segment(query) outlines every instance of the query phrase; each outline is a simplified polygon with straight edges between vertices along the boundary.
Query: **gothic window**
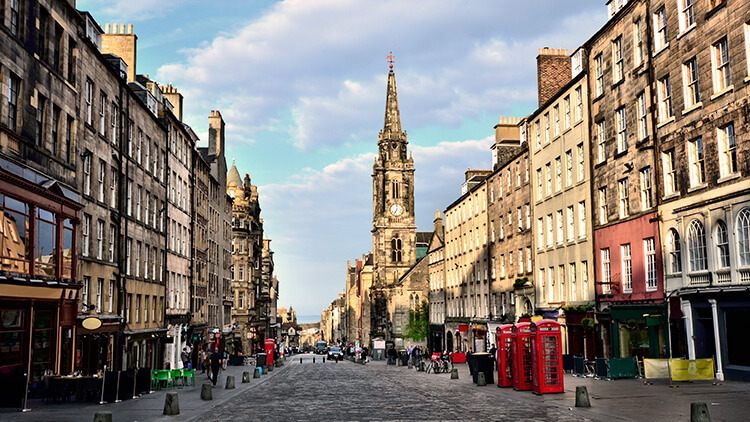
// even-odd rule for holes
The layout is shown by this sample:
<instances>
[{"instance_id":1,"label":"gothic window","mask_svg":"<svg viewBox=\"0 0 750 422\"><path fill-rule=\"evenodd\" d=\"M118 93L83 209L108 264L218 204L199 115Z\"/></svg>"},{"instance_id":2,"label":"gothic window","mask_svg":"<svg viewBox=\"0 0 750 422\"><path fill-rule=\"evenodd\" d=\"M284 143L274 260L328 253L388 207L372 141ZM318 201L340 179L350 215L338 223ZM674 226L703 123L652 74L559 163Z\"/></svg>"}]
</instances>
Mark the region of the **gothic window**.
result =
<instances>
[{"instance_id":1,"label":"gothic window","mask_svg":"<svg viewBox=\"0 0 750 422\"><path fill-rule=\"evenodd\" d=\"M391 183L392 197L394 199L399 199L400 197L400 185L398 181L392 181Z\"/></svg>"},{"instance_id":2,"label":"gothic window","mask_svg":"<svg viewBox=\"0 0 750 422\"><path fill-rule=\"evenodd\" d=\"M391 256L392 262L398 263L402 262L402 242L400 238L394 237L391 241Z\"/></svg>"},{"instance_id":3,"label":"gothic window","mask_svg":"<svg viewBox=\"0 0 750 422\"><path fill-rule=\"evenodd\" d=\"M737 224L737 236L739 255L740 265L745 266L750 266L750 209L746 208L738 213Z\"/></svg>"},{"instance_id":4,"label":"gothic window","mask_svg":"<svg viewBox=\"0 0 750 422\"><path fill-rule=\"evenodd\" d=\"M723 221L719 220L716 226L716 244L718 255L718 263L720 268L728 268L730 265L729 244L728 233L726 225Z\"/></svg>"},{"instance_id":5,"label":"gothic window","mask_svg":"<svg viewBox=\"0 0 750 422\"><path fill-rule=\"evenodd\" d=\"M705 230L703 224L697 220L693 220L690 224L688 230L688 237L687 241L688 245L688 251L690 267L691 272L707 270L706 248L705 239Z\"/></svg>"},{"instance_id":6,"label":"gothic window","mask_svg":"<svg viewBox=\"0 0 750 422\"><path fill-rule=\"evenodd\" d=\"M674 228L669 230L668 242L670 265L671 273L674 274L680 273L682 270L681 255L681 250L680 237L678 233Z\"/></svg>"}]
</instances>

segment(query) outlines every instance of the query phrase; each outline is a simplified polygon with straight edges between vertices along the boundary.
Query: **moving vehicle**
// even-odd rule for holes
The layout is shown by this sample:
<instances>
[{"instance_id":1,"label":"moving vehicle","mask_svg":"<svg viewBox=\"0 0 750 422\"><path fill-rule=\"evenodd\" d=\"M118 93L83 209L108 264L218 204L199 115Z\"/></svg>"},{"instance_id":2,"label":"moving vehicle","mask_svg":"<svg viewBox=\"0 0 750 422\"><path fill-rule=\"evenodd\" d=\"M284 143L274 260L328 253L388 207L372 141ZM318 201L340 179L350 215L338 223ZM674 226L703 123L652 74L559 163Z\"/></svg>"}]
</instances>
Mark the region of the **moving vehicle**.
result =
<instances>
[{"instance_id":1,"label":"moving vehicle","mask_svg":"<svg viewBox=\"0 0 750 422\"><path fill-rule=\"evenodd\" d=\"M322 340L317 342L316 341L314 352L316 354L326 354L327 350L327 342Z\"/></svg>"},{"instance_id":2,"label":"moving vehicle","mask_svg":"<svg viewBox=\"0 0 750 422\"><path fill-rule=\"evenodd\" d=\"M343 352L340 347L337 347L333 346L335 347L330 347L327 354L329 360L342 360L344 355Z\"/></svg>"}]
</instances>

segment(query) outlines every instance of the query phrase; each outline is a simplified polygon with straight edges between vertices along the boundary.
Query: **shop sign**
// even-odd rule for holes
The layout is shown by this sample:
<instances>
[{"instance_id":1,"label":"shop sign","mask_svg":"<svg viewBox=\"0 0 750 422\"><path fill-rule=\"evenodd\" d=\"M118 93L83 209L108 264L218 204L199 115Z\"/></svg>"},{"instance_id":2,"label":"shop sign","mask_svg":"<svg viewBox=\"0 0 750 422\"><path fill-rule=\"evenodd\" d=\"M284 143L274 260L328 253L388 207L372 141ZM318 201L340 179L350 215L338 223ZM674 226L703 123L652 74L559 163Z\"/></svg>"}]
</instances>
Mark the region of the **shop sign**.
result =
<instances>
[{"instance_id":1,"label":"shop sign","mask_svg":"<svg viewBox=\"0 0 750 422\"><path fill-rule=\"evenodd\" d=\"M82 327L90 331L93 331L99 329L102 325L102 320L96 317L86 317L82 322Z\"/></svg>"},{"instance_id":2,"label":"shop sign","mask_svg":"<svg viewBox=\"0 0 750 422\"><path fill-rule=\"evenodd\" d=\"M458 324L458 331L460 332L467 333L468 331L468 324Z\"/></svg>"}]
</instances>

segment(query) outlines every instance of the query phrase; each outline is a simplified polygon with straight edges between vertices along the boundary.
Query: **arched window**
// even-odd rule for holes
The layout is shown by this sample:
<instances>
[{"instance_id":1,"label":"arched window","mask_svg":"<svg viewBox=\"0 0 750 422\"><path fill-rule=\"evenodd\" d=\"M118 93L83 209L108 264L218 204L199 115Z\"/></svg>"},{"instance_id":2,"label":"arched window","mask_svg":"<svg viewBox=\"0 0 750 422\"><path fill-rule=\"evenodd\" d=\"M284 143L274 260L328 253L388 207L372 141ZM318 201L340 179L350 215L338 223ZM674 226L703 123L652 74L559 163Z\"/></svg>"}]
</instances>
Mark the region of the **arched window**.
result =
<instances>
[{"instance_id":1,"label":"arched window","mask_svg":"<svg viewBox=\"0 0 750 422\"><path fill-rule=\"evenodd\" d=\"M402 260L402 246L401 239L397 237L393 237L391 243L391 253L392 261L399 264Z\"/></svg>"},{"instance_id":2,"label":"arched window","mask_svg":"<svg viewBox=\"0 0 750 422\"><path fill-rule=\"evenodd\" d=\"M719 268L728 268L730 264L729 246L728 233L726 225L722 220L718 220L716 227L716 243L718 260L718 264Z\"/></svg>"},{"instance_id":3,"label":"arched window","mask_svg":"<svg viewBox=\"0 0 750 422\"><path fill-rule=\"evenodd\" d=\"M703 271L707 269L705 234L705 230L703 224L697 220L692 220L688 229L688 236L687 240L690 269L691 272L699 271Z\"/></svg>"},{"instance_id":4,"label":"arched window","mask_svg":"<svg viewBox=\"0 0 750 422\"><path fill-rule=\"evenodd\" d=\"M676 229L669 229L668 242L670 265L670 269L672 274L676 274L681 273L682 269L680 236Z\"/></svg>"},{"instance_id":5,"label":"arched window","mask_svg":"<svg viewBox=\"0 0 750 422\"><path fill-rule=\"evenodd\" d=\"M741 210L737 219L737 237L740 265L745 266L750 266L750 209L746 208Z\"/></svg>"}]
</instances>

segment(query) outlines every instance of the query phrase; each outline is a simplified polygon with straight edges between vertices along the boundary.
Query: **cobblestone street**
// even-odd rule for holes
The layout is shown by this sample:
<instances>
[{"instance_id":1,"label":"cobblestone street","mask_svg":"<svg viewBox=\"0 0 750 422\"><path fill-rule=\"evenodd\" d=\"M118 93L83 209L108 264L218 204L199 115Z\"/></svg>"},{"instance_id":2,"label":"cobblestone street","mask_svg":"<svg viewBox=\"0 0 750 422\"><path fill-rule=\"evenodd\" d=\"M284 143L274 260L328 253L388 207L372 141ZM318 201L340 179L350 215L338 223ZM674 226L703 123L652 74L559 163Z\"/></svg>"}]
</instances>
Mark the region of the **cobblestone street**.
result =
<instances>
[{"instance_id":1,"label":"cobblestone street","mask_svg":"<svg viewBox=\"0 0 750 422\"><path fill-rule=\"evenodd\" d=\"M365 420L409 420L592 421L618 422L623 421L689 421L690 402L701 401L709 405L712 421L741 421L750 413L750 403L746 399L750 391L748 383L684 383L671 389L667 384L644 385L641 380L604 381L566 376L566 393L539 397L529 392L519 392L490 385L483 387L473 385L465 365L459 365L460 380L450 380L450 374L428 374L402 367L388 366L378 361L363 365L347 362L322 362L322 357L303 355L301 364L299 355L288 358L284 366L247 384L237 384L237 390L223 389L226 374L239 378L246 367L231 367L221 374L212 402L199 400L200 384L206 380L202 375L194 387L170 390L178 392L181 412L179 416L162 416L165 392L161 391L117 404L96 405L34 403L32 412L20 413L10 410L0 413L0 421L90 421L96 411L112 411L114 422L175 421L288 421L311 420L336 421ZM592 409L573 408L576 385L586 385L591 395Z\"/></svg>"}]
</instances>

